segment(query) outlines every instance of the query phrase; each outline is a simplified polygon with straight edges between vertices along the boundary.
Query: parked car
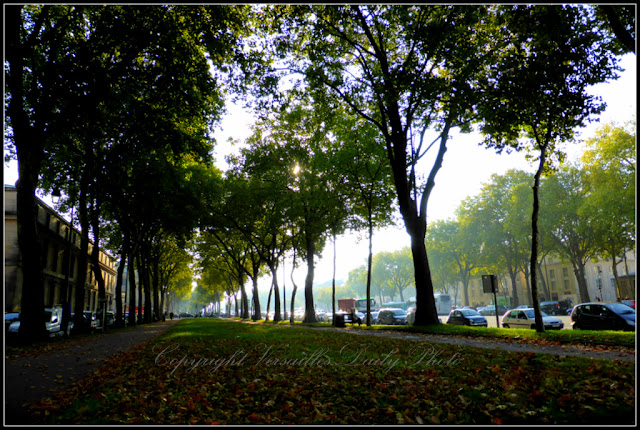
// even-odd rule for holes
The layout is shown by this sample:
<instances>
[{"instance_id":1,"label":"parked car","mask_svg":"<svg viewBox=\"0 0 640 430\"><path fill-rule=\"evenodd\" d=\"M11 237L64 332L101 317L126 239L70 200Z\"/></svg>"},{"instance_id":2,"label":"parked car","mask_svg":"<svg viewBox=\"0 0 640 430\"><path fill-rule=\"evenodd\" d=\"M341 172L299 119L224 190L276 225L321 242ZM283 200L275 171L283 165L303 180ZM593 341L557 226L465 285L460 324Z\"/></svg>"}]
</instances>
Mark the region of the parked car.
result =
<instances>
[{"instance_id":1,"label":"parked car","mask_svg":"<svg viewBox=\"0 0 640 430\"><path fill-rule=\"evenodd\" d=\"M471 306L463 306L457 309L466 309L473 310L477 312L478 311L475 307Z\"/></svg>"},{"instance_id":2,"label":"parked car","mask_svg":"<svg viewBox=\"0 0 640 430\"><path fill-rule=\"evenodd\" d=\"M540 303L540 310L550 315L567 315L567 309L570 307L570 303L565 300L560 301L545 301Z\"/></svg>"},{"instance_id":3,"label":"parked car","mask_svg":"<svg viewBox=\"0 0 640 430\"><path fill-rule=\"evenodd\" d=\"M520 305L513 309L529 309L533 307L529 305L528 305Z\"/></svg>"},{"instance_id":4,"label":"parked car","mask_svg":"<svg viewBox=\"0 0 640 430\"><path fill-rule=\"evenodd\" d=\"M535 329L535 316L534 309L530 308L528 309L517 309L511 310L504 314L502 318L502 326L505 328L528 328ZM560 330L564 327L564 323L558 318L550 316L541 311L541 314L545 330Z\"/></svg>"},{"instance_id":5,"label":"parked car","mask_svg":"<svg viewBox=\"0 0 640 430\"><path fill-rule=\"evenodd\" d=\"M622 300L621 303L626 305L634 309L635 309L636 305L635 304L635 300Z\"/></svg>"},{"instance_id":6,"label":"parked car","mask_svg":"<svg viewBox=\"0 0 640 430\"><path fill-rule=\"evenodd\" d=\"M60 306L45 307L43 316L46 329L50 337L57 336L69 335L73 327L73 323L69 322L66 332L62 330L62 307ZM14 337L18 335L20 326L20 320L18 319L12 322L9 326L7 332L8 335Z\"/></svg>"},{"instance_id":7,"label":"parked car","mask_svg":"<svg viewBox=\"0 0 640 430\"><path fill-rule=\"evenodd\" d=\"M448 324L458 325L475 326L482 326L487 327L488 325L486 318L476 311L472 309L453 309L450 313L446 322Z\"/></svg>"},{"instance_id":8,"label":"parked car","mask_svg":"<svg viewBox=\"0 0 640 430\"><path fill-rule=\"evenodd\" d=\"M485 316L496 315L496 306L494 305L488 305L478 312L482 315ZM497 313L498 315L502 315L507 311L507 307L504 305L497 305Z\"/></svg>"},{"instance_id":9,"label":"parked car","mask_svg":"<svg viewBox=\"0 0 640 430\"><path fill-rule=\"evenodd\" d=\"M571 323L574 329L599 330L614 330L635 331L635 319L636 313L634 309L622 303L612 303L592 302L575 305L571 315Z\"/></svg>"},{"instance_id":10,"label":"parked car","mask_svg":"<svg viewBox=\"0 0 640 430\"><path fill-rule=\"evenodd\" d=\"M19 319L20 314L18 313L5 313L4 315L5 329L5 335L7 335L9 328L9 327L14 321L18 321Z\"/></svg>"},{"instance_id":11,"label":"parked car","mask_svg":"<svg viewBox=\"0 0 640 430\"><path fill-rule=\"evenodd\" d=\"M402 325L407 324L407 314L405 310L401 309L390 308L380 309L377 320L378 320L378 324L389 325Z\"/></svg>"},{"instance_id":12,"label":"parked car","mask_svg":"<svg viewBox=\"0 0 640 430\"><path fill-rule=\"evenodd\" d=\"M112 311L107 311L106 314L106 326L107 328L111 328L115 327L115 313Z\"/></svg>"}]
</instances>

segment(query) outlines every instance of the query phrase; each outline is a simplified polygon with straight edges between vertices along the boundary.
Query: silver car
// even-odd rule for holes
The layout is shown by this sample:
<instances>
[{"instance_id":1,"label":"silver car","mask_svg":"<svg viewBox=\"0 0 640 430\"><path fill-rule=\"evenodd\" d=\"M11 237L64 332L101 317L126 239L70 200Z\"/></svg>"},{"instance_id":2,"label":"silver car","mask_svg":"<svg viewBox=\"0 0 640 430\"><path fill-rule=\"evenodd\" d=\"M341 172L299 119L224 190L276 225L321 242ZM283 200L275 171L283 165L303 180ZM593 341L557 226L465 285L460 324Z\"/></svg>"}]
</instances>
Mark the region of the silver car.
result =
<instances>
[{"instance_id":1,"label":"silver car","mask_svg":"<svg viewBox=\"0 0 640 430\"><path fill-rule=\"evenodd\" d=\"M507 312L502 318L502 326L505 328L528 328L535 329L535 316L533 307L528 309L515 309ZM558 318L550 316L541 311L544 326L546 330L561 330L564 326L563 322Z\"/></svg>"}]
</instances>

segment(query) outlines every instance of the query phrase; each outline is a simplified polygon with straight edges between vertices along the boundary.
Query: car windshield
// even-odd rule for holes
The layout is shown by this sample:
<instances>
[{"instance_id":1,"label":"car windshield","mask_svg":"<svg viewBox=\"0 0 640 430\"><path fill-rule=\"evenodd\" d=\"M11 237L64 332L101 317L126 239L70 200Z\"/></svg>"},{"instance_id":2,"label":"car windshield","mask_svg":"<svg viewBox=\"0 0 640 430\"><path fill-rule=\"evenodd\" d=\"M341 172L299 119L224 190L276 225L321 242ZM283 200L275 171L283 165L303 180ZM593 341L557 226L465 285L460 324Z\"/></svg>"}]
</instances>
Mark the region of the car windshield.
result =
<instances>
[{"instance_id":1,"label":"car windshield","mask_svg":"<svg viewBox=\"0 0 640 430\"><path fill-rule=\"evenodd\" d=\"M463 315L468 316L478 316L480 315L477 311L469 309L464 309L460 311Z\"/></svg>"},{"instance_id":2,"label":"car windshield","mask_svg":"<svg viewBox=\"0 0 640 430\"><path fill-rule=\"evenodd\" d=\"M403 315L407 313L403 310L399 309L394 309L393 312L396 315Z\"/></svg>"},{"instance_id":3,"label":"car windshield","mask_svg":"<svg viewBox=\"0 0 640 430\"><path fill-rule=\"evenodd\" d=\"M634 314L635 310L632 308L624 304L620 303L613 303L608 305L608 307L616 313L621 315L628 314Z\"/></svg>"}]
</instances>

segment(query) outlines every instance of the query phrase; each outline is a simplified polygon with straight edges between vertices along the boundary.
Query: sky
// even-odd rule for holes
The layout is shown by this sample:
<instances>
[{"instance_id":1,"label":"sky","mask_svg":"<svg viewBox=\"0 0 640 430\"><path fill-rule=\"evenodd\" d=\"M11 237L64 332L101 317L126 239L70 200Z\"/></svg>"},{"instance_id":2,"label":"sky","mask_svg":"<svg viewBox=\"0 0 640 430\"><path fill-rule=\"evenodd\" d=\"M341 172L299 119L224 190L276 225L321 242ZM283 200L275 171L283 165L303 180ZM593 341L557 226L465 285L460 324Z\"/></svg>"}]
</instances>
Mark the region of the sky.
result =
<instances>
[{"instance_id":1,"label":"sky","mask_svg":"<svg viewBox=\"0 0 640 430\"><path fill-rule=\"evenodd\" d=\"M437 174L433 191L427 209L427 222L455 218L455 210L465 198L477 195L484 184L488 183L492 174L503 174L512 168L535 172L535 167L525 160L524 154L516 153L499 155L478 145L482 140L479 134L453 134L449 141L442 168ZM637 90L636 57L631 53L623 57L621 64L624 70L619 79L593 87L590 92L601 97L607 104L607 110L600 115L600 122L591 124L580 131L577 143L569 145L566 149L570 160L578 160L583 147L579 142L593 136L599 126L608 122L624 123L635 119L637 108L636 94ZM216 159L220 168L225 170L224 155L236 151L238 147L230 147L227 143L229 136L241 142L248 137L253 119L250 114L235 106L230 106L215 136L218 143L215 152ZM336 242L337 254L336 279L346 281L350 270L366 263L368 252L368 238L363 234L350 233L339 237ZM410 245L410 238L398 213L398 225L375 231L373 239L373 252L394 251ZM332 280L333 270L333 245L329 241L321 257L316 260L315 285ZM4 184L14 185L18 177L16 161L4 165ZM299 288L303 287L307 268L303 264L294 275ZM292 261L286 260L285 265L287 291L291 289L290 273ZM423 175L428 175L433 161L427 159L418 167ZM264 279L260 281L260 288L269 288L270 280ZM52 206L50 196L40 197ZM282 286L284 274L279 274L279 282Z\"/></svg>"}]
</instances>

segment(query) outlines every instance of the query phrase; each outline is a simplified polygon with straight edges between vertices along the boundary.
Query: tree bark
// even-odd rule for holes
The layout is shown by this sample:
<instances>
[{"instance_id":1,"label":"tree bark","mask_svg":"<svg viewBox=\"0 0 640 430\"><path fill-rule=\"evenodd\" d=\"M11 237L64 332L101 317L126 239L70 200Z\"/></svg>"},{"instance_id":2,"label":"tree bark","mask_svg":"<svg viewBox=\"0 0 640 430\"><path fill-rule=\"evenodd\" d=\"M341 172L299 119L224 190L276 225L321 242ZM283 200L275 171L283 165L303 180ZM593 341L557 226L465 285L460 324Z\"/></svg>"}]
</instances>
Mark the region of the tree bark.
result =
<instances>
[{"instance_id":1,"label":"tree bark","mask_svg":"<svg viewBox=\"0 0 640 430\"><path fill-rule=\"evenodd\" d=\"M43 140L31 124L24 102L25 56L28 50L21 42L22 21L21 14L22 6L6 6L6 61L9 66L6 76L7 87L12 96L9 102L7 112L10 117L18 160L19 179L16 184L17 192L17 218L18 244L20 252L22 277L20 335L27 342L47 336L45 324L42 317L44 310L44 285L42 251L37 228L37 205L35 195L42 162Z\"/></svg>"},{"instance_id":2,"label":"tree bark","mask_svg":"<svg viewBox=\"0 0 640 430\"><path fill-rule=\"evenodd\" d=\"M538 195L540 179L544 167L545 159L545 147L542 146L541 150L539 166L534 177L533 194L532 228L531 258L530 259L532 283L532 303L534 310L536 332L544 332L545 330L539 306L538 297L536 275L538 236L539 195Z\"/></svg>"},{"instance_id":3,"label":"tree bark","mask_svg":"<svg viewBox=\"0 0 640 430\"><path fill-rule=\"evenodd\" d=\"M307 231L305 234L307 249L306 255L307 269L307 274L305 280L305 310L304 323L316 323L314 300L313 295L314 266L315 248L314 235Z\"/></svg>"}]
</instances>

